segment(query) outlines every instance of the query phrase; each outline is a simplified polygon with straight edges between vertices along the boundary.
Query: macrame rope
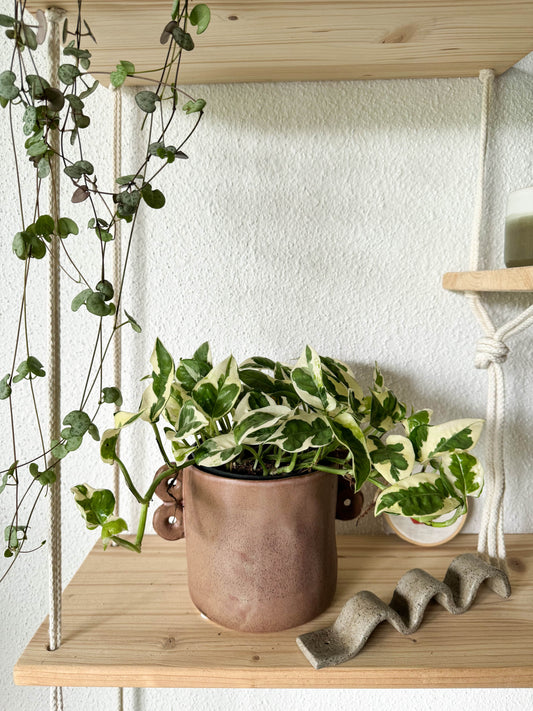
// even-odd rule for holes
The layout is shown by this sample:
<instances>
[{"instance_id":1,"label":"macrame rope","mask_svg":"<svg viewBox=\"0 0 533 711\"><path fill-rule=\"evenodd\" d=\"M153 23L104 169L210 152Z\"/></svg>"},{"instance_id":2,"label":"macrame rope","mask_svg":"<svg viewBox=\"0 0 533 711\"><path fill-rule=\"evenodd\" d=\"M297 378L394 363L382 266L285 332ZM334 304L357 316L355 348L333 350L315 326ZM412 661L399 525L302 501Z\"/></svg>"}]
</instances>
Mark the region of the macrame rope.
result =
<instances>
[{"instance_id":1,"label":"macrame rope","mask_svg":"<svg viewBox=\"0 0 533 711\"><path fill-rule=\"evenodd\" d=\"M122 173L122 91L113 87L113 179L120 177ZM113 268L113 281L115 293L118 294L122 273L121 220L115 221ZM121 328L114 333L114 385L121 390L122 384L122 351ZM120 502L120 469L118 464L115 460L113 469L114 473L113 487L116 505L115 512L119 516ZM124 711L124 698L123 689L119 687L117 691L117 711ZM116 442L116 455L120 457L120 443ZM120 322L120 304L115 318Z\"/></svg>"},{"instance_id":2,"label":"macrame rope","mask_svg":"<svg viewBox=\"0 0 533 711\"><path fill-rule=\"evenodd\" d=\"M61 427L60 378L60 252L59 237L55 236L50 245L49 281L50 301L49 386L49 415L50 437L59 440ZM61 589L62 585L61 556L61 488L60 461L55 464L56 481L50 486L49 503L49 639L49 651L57 650L61 643ZM51 8L46 11L49 28L48 43L50 84L55 87L59 84L58 73L60 58L60 43L59 24L66 14L63 9ZM60 167L58 154L60 150L58 131L50 131L49 138L50 146L54 154L50 161L49 212L55 223L60 218ZM52 711L62 711L63 707L62 689L54 686L50 691L50 707Z\"/></svg>"},{"instance_id":3,"label":"macrame rope","mask_svg":"<svg viewBox=\"0 0 533 711\"><path fill-rule=\"evenodd\" d=\"M122 93L121 88L112 90L114 107L113 116L114 120L113 131L113 179L120 177L122 172ZM121 220L115 221L113 275L114 288L117 295L122 276L122 255L121 232ZM120 391L122 383L122 342L121 338L122 330L118 329L114 335L114 384ZM120 471L118 463L114 462L114 492L116 503L115 513L119 514L120 500ZM120 445L117 441L116 449L117 455L120 456ZM120 304L116 318L120 324Z\"/></svg>"},{"instance_id":4,"label":"macrame rope","mask_svg":"<svg viewBox=\"0 0 533 711\"><path fill-rule=\"evenodd\" d=\"M469 291L466 295L484 334L478 341L475 357L475 368L488 370L488 388L486 426L486 457L485 500L478 542L478 552L490 558L494 563L504 566L506 557L503 522L503 509L505 486L504 447L505 399L504 375L502 366L508 355L509 349L505 341L533 324L533 305L497 330L478 293ZM493 70L485 69L480 72L479 78L483 87L482 94L478 172L470 257L470 270L480 269L480 252L483 210L490 101L495 76Z\"/></svg>"}]
</instances>

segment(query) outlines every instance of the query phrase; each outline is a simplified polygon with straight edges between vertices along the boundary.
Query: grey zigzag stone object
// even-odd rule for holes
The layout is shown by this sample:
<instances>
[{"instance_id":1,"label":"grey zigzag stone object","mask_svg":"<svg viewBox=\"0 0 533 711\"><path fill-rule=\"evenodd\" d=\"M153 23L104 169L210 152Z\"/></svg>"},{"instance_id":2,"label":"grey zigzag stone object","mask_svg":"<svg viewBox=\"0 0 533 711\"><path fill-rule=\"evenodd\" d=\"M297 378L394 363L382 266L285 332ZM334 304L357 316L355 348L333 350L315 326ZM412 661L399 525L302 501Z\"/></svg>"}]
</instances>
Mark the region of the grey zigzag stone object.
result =
<instances>
[{"instance_id":1,"label":"grey zigzag stone object","mask_svg":"<svg viewBox=\"0 0 533 711\"><path fill-rule=\"evenodd\" d=\"M377 625L386 620L399 632L405 635L413 634L421 624L427 606L433 598L452 614L462 614L470 608L482 583L486 580L489 587L502 598L510 598L511 590L506 572L486 562L476 554L467 553L458 556L452 561L442 583L422 569L413 569L404 574L397 584L390 605L386 604L372 592L360 591L346 603L332 626L321 630L304 634L297 638L297 644L315 669L338 665L356 656L363 648Z\"/></svg>"}]
</instances>

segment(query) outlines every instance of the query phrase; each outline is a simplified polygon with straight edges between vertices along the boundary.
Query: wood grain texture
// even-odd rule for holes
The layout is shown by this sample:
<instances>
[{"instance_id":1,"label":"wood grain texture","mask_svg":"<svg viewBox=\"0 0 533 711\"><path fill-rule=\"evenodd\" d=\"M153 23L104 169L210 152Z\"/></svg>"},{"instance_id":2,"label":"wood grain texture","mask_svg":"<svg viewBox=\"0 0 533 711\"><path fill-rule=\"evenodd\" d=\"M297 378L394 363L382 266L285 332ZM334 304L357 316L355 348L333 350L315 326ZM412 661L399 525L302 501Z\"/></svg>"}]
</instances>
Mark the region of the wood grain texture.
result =
<instances>
[{"instance_id":1,"label":"wood grain texture","mask_svg":"<svg viewBox=\"0 0 533 711\"><path fill-rule=\"evenodd\" d=\"M98 543L66 589L63 600L63 646L54 652L47 652L47 622L42 625L14 668L15 683L24 685L156 687L368 688L437 687L533 687L533 534L507 536L513 596L504 602L484 586L470 611L461 616L452 616L437 605L428 607L421 629L406 638L387 625L379 626L360 655L343 666L315 671L295 645L297 635L331 625L346 600L359 590L370 589L388 602L399 577L409 569L419 566L442 580L451 559L459 553L475 550L476 536L461 534L450 543L437 549L420 549L392 536L339 536L339 584L334 602L328 611L307 625L276 634L244 634L223 629L202 618L190 601L187 590L184 540L172 543L148 536L140 557L118 547L104 552Z\"/></svg>"},{"instance_id":2,"label":"wood grain texture","mask_svg":"<svg viewBox=\"0 0 533 711\"><path fill-rule=\"evenodd\" d=\"M182 65L181 80L182 84L311 80L372 79L406 77L445 77L476 76L481 68L493 68L499 75L533 49L533 1L527 0L409 0L292 0L273 2L266 0L211 0L212 22L205 34L194 37L197 46ZM84 0L84 14L99 43L90 48L93 53L92 70L109 72L121 58L134 62L138 70L147 70L160 66L166 50L158 43L161 32L169 18L172 0ZM58 0L57 4L69 11L71 27L75 21L76 0ZM39 0L30 0L26 5L32 12L47 5Z\"/></svg>"},{"instance_id":3,"label":"wood grain texture","mask_svg":"<svg viewBox=\"0 0 533 711\"><path fill-rule=\"evenodd\" d=\"M448 290L455 291L513 292L533 292L533 267L517 267L490 271L454 272L445 274L443 278L443 287Z\"/></svg>"}]
</instances>

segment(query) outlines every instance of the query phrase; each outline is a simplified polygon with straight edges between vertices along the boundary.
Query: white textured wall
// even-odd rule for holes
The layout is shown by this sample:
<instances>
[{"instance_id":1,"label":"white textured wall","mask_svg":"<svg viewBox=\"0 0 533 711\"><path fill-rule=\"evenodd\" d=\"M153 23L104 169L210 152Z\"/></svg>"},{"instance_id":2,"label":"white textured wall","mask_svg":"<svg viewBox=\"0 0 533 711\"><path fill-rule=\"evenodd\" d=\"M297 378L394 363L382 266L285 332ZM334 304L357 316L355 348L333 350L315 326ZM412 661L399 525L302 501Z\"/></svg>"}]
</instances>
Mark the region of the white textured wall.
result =
<instances>
[{"instance_id":1,"label":"white textured wall","mask_svg":"<svg viewBox=\"0 0 533 711\"><path fill-rule=\"evenodd\" d=\"M257 353L285 360L297 357L306 342L324 353L350 361L366 383L375 359L406 402L433 408L437 419L484 414L486 374L472 368L477 329L464 298L441 290L441 273L466 267L473 199L478 129L479 83L475 80L440 80L208 86L195 91L209 101L205 119L188 148L190 162L178 162L167 171L167 208L141 218L125 305L143 325L142 335L125 332L125 405L135 407L138 397L137 377L143 374L156 335L178 356L189 355L201 341L209 339L218 360L232 351L238 359ZM532 183L532 60L529 56L497 82L491 137L485 232L487 264L502 267L503 219L506 192ZM2 689L0 709L40 710L46 707L46 690L12 687L10 669L47 611L46 552L26 557L2 587ZM165 708L196 709L305 709L327 711L362 703L371 711L390 705L390 694L378 691L313 691L151 690L128 693L128 704L137 711ZM507 366L508 402L506 530L532 531L530 462L533 409L530 393L531 335L522 334L512 344ZM6 158L0 176L3 239L1 245L2 283L0 377L8 369L22 265L11 253L11 240L19 225L13 194L13 171L8 163L9 137L4 120L0 128L0 151ZM108 484L111 470L98 463L96 447L70 457L64 471L65 583L76 570L94 541L85 531L67 491L74 483ZM406 691L394 692L399 711L417 706L445 711L457 707L515 710L533 702L531 691ZM92 98L92 151L86 154L107 180L110 173L111 99L103 88ZM77 394L70 388L87 338L75 316L64 324L64 343L73 357L65 364L64 413L75 407ZM159 463L152 446L141 441L131 442L124 455L138 478L148 480ZM113 690L67 690L67 708L113 710ZM138 145L132 92L125 97L125 174L137 164L133 157ZM528 297L492 295L489 303L500 319L528 304ZM46 322L36 326L35 353L46 353ZM33 297L36 308L45 297L45 264L38 264L41 286ZM9 443L5 402L0 410L3 452ZM474 510L465 530L477 531L479 512ZM85 250L82 236L71 241L81 255ZM70 301L77 288L66 284L65 299ZM0 12L9 12L10 2L0 1ZM87 265L97 281L98 264ZM65 201L65 213L74 216L74 209ZM0 505L2 528L8 516ZM37 524L36 537L47 535Z\"/></svg>"}]
</instances>

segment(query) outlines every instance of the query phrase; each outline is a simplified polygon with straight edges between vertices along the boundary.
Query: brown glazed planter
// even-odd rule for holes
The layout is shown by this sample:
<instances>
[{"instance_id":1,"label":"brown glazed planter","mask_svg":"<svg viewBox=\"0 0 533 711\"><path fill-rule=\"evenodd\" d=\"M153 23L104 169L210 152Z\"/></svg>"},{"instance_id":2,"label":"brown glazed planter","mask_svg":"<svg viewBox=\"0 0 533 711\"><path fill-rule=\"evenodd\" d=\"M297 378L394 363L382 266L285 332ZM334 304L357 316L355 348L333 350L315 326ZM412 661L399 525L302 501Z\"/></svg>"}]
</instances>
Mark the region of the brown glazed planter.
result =
<instances>
[{"instance_id":1,"label":"brown glazed planter","mask_svg":"<svg viewBox=\"0 0 533 711\"><path fill-rule=\"evenodd\" d=\"M230 629L251 632L273 632L301 625L323 612L332 601L336 589L337 559L335 532L335 514L337 502L337 476L322 472L272 479L253 479L231 478L221 470L202 470L192 466L184 470L182 480L169 490L164 483L158 493L167 502L154 514L154 529L168 539L181 538L185 528L189 591L195 606L211 620Z\"/></svg>"}]
</instances>

